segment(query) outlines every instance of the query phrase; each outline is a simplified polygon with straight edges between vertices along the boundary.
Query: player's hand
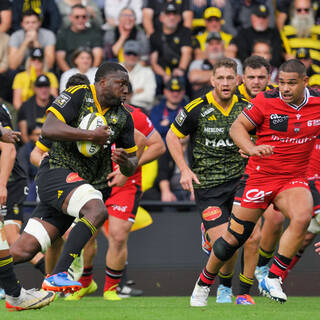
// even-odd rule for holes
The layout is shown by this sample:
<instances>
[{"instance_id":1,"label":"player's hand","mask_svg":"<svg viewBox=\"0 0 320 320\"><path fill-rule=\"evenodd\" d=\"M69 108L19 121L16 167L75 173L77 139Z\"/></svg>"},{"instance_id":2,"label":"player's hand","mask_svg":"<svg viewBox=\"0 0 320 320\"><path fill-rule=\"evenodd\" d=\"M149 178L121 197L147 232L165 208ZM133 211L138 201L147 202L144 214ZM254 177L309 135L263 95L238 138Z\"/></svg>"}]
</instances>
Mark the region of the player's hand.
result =
<instances>
[{"instance_id":1,"label":"player's hand","mask_svg":"<svg viewBox=\"0 0 320 320\"><path fill-rule=\"evenodd\" d=\"M250 156L241 149L239 149L239 152L242 158L248 159L249 157Z\"/></svg>"},{"instance_id":2,"label":"player's hand","mask_svg":"<svg viewBox=\"0 0 320 320\"><path fill-rule=\"evenodd\" d=\"M181 174L180 183L183 189L186 190L190 191L192 193L194 192L193 185L193 180L196 184L200 184L200 183L197 177L192 171L191 169L187 167L187 168L182 171L181 170Z\"/></svg>"},{"instance_id":3,"label":"player's hand","mask_svg":"<svg viewBox=\"0 0 320 320\"><path fill-rule=\"evenodd\" d=\"M253 149L248 150L249 156L257 156L261 158L262 157L269 156L273 154L273 151L274 147L269 145L258 145L253 147L251 148Z\"/></svg>"},{"instance_id":4,"label":"player's hand","mask_svg":"<svg viewBox=\"0 0 320 320\"><path fill-rule=\"evenodd\" d=\"M170 202L177 201L177 199L175 195L170 191L166 191L161 193L161 201L166 202Z\"/></svg>"},{"instance_id":5,"label":"player's hand","mask_svg":"<svg viewBox=\"0 0 320 320\"><path fill-rule=\"evenodd\" d=\"M315 252L319 254L320 256L320 242L318 242L314 244L315 248Z\"/></svg>"},{"instance_id":6,"label":"player's hand","mask_svg":"<svg viewBox=\"0 0 320 320\"><path fill-rule=\"evenodd\" d=\"M119 168L116 169L116 170L112 172L107 176L108 182L108 186L111 187L117 186L118 187L122 187L126 182L128 178L122 174L121 173Z\"/></svg>"},{"instance_id":7,"label":"player's hand","mask_svg":"<svg viewBox=\"0 0 320 320\"><path fill-rule=\"evenodd\" d=\"M93 138L92 137L92 142L99 145L103 145L107 144L109 140L110 134L111 133L109 127L105 126L100 126L102 127L99 127L94 130L92 130Z\"/></svg>"},{"instance_id":8,"label":"player's hand","mask_svg":"<svg viewBox=\"0 0 320 320\"><path fill-rule=\"evenodd\" d=\"M0 139L2 141L8 143L14 143L20 141L21 132L13 131L9 129L5 128L2 127L1 129L2 135Z\"/></svg>"},{"instance_id":9,"label":"player's hand","mask_svg":"<svg viewBox=\"0 0 320 320\"><path fill-rule=\"evenodd\" d=\"M7 190L6 186L0 185L0 205L5 205L7 200Z\"/></svg>"},{"instance_id":10,"label":"player's hand","mask_svg":"<svg viewBox=\"0 0 320 320\"><path fill-rule=\"evenodd\" d=\"M114 162L120 166L125 165L127 164L128 160L129 157L127 152L124 149L120 148L115 148L112 153L112 154L111 158L113 162Z\"/></svg>"}]
</instances>

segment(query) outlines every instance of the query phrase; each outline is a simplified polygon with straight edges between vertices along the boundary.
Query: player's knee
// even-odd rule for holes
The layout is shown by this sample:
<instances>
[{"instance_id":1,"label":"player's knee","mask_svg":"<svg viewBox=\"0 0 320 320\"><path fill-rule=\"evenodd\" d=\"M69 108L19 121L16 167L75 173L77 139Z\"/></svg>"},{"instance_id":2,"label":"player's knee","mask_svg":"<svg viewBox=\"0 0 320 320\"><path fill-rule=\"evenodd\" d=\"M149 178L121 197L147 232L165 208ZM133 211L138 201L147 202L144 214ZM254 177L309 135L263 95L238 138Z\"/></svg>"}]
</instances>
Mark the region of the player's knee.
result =
<instances>
[{"instance_id":1,"label":"player's knee","mask_svg":"<svg viewBox=\"0 0 320 320\"><path fill-rule=\"evenodd\" d=\"M244 243L245 243L252 233L253 230L255 226L255 223L248 221L241 220L236 217L232 214L231 215L230 220L228 226L228 230L237 240L240 248Z\"/></svg>"},{"instance_id":2,"label":"player's knee","mask_svg":"<svg viewBox=\"0 0 320 320\"><path fill-rule=\"evenodd\" d=\"M239 247L240 246L234 246L230 244L221 237L215 241L215 242L212 249L216 257L222 261L226 261L230 259L234 254Z\"/></svg>"},{"instance_id":3,"label":"player's knee","mask_svg":"<svg viewBox=\"0 0 320 320\"><path fill-rule=\"evenodd\" d=\"M310 223L311 219L311 215L303 214L295 214L293 218L290 220L290 224L291 224L296 228L294 229L300 230L304 232L308 227Z\"/></svg>"}]
</instances>

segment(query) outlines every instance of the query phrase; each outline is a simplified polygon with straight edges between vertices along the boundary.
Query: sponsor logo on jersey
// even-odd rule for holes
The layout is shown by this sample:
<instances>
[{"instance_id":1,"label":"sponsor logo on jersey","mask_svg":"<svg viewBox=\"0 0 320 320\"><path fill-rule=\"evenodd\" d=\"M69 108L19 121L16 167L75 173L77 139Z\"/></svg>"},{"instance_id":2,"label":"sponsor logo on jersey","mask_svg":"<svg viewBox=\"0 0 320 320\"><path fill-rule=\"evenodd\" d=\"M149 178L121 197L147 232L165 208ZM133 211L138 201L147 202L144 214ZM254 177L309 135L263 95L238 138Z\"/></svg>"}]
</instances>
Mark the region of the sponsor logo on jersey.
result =
<instances>
[{"instance_id":1,"label":"sponsor logo on jersey","mask_svg":"<svg viewBox=\"0 0 320 320\"><path fill-rule=\"evenodd\" d=\"M272 194L272 191L265 192L265 191L257 189L251 189L247 191L243 200L245 202L262 203L265 201L265 197Z\"/></svg>"},{"instance_id":2,"label":"sponsor logo on jersey","mask_svg":"<svg viewBox=\"0 0 320 320\"><path fill-rule=\"evenodd\" d=\"M271 138L274 141L278 141L284 143L298 144L302 144L310 142L314 139L316 138L316 136L306 137L299 138L285 137L280 137L276 135L272 135Z\"/></svg>"},{"instance_id":3,"label":"sponsor logo on jersey","mask_svg":"<svg viewBox=\"0 0 320 320\"><path fill-rule=\"evenodd\" d=\"M288 128L289 115L275 114L271 114L270 117L269 126L270 124L270 129L281 132L286 132Z\"/></svg>"},{"instance_id":4,"label":"sponsor logo on jersey","mask_svg":"<svg viewBox=\"0 0 320 320\"><path fill-rule=\"evenodd\" d=\"M93 99L89 97L87 97L86 100L86 102L93 103L94 103L94 99Z\"/></svg>"},{"instance_id":5,"label":"sponsor logo on jersey","mask_svg":"<svg viewBox=\"0 0 320 320\"><path fill-rule=\"evenodd\" d=\"M234 144L232 140L226 139L217 139L211 140L206 138L205 145L209 147L226 147L233 146Z\"/></svg>"},{"instance_id":6,"label":"sponsor logo on jersey","mask_svg":"<svg viewBox=\"0 0 320 320\"><path fill-rule=\"evenodd\" d=\"M220 208L215 206L210 206L202 212L202 216L204 220L209 221L213 221L219 218L222 214L222 212Z\"/></svg>"},{"instance_id":7,"label":"sponsor logo on jersey","mask_svg":"<svg viewBox=\"0 0 320 320\"><path fill-rule=\"evenodd\" d=\"M73 183L78 181L82 181L85 180L78 175L78 174L79 173L74 172L70 173L67 177L66 180L67 183Z\"/></svg>"},{"instance_id":8,"label":"sponsor logo on jersey","mask_svg":"<svg viewBox=\"0 0 320 320\"><path fill-rule=\"evenodd\" d=\"M320 119L315 119L317 120L311 120L307 121L307 125L308 127L315 126L319 126L320 124Z\"/></svg>"},{"instance_id":9,"label":"sponsor logo on jersey","mask_svg":"<svg viewBox=\"0 0 320 320\"><path fill-rule=\"evenodd\" d=\"M176 119L177 124L180 126L182 126L182 124L183 124L185 120L187 115L186 114L184 111L185 110L181 110L177 116Z\"/></svg>"},{"instance_id":10,"label":"sponsor logo on jersey","mask_svg":"<svg viewBox=\"0 0 320 320\"><path fill-rule=\"evenodd\" d=\"M201 113L202 117L205 117L209 114L214 111L214 108L210 107L210 108Z\"/></svg>"},{"instance_id":11,"label":"sponsor logo on jersey","mask_svg":"<svg viewBox=\"0 0 320 320\"><path fill-rule=\"evenodd\" d=\"M65 94L66 93L61 93L54 101L53 103L57 105L61 108L63 108L71 98L71 97Z\"/></svg>"},{"instance_id":12,"label":"sponsor logo on jersey","mask_svg":"<svg viewBox=\"0 0 320 320\"><path fill-rule=\"evenodd\" d=\"M253 104L252 103L248 103L248 105L246 107L247 110L251 110L253 108Z\"/></svg>"},{"instance_id":13,"label":"sponsor logo on jersey","mask_svg":"<svg viewBox=\"0 0 320 320\"><path fill-rule=\"evenodd\" d=\"M205 127L204 130L205 133L224 133L225 128L217 128Z\"/></svg>"},{"instance_id":14,"label":"sponsor logo on jersey","mask_svg":"<svg viewBox=\"0 0 320 320\"><path fill-rule=\"evenodd\" d=\"M129 206L122 206L116 205L112 205L113 210L118 211L124 213L125 213L128 207Z\"/></svg>"}]
</instances>

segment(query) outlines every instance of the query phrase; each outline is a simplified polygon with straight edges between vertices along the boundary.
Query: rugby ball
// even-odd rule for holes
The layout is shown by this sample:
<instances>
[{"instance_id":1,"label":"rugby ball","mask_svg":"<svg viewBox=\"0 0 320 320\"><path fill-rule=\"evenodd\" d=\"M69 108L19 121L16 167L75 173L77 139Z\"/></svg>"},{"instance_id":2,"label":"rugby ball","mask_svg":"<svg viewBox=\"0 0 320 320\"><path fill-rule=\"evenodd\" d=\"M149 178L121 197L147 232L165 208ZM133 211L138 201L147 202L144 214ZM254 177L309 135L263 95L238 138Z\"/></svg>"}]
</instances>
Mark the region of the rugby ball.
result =
<instances>
[{"instance_id":1,"label":"rugby ball","mask_svg":"<svg viewBox=\"0 0 320 320\"><path fill-rule=\"evenodd\" d=\"M107 126L107 122L104 116L98 113L91 113L84 116L79 125L80 130L81 129L88 130L94 130L99 127L103 126ZM93 143L89 141L78 141L76 142L78 150L78 151L82 154L87 157L91 157L99 151L101 146Z\"/></svg>"}]
</instances>

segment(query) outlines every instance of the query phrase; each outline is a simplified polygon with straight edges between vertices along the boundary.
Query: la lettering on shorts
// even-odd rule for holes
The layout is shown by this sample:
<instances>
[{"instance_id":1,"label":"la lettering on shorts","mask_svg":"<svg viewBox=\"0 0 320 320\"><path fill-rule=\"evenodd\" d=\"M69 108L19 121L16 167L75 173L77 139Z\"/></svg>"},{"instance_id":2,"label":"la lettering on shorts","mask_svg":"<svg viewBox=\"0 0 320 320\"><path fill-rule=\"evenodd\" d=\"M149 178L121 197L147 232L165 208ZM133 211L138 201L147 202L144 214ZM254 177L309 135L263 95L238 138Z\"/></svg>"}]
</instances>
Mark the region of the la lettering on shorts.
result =
<instances>
[{"instance_id":1,"label":"la lettering on shorts","mask_svg":"<svg viewBox=\"0 0 320 320\"><path fill-rule=\"evenodd\" d=\"M320 213L320 180L310 180L309 183L309 187L312 194L313 201L314 203L313 212L313 216Z\"/></svg>"},{"instance_id":2,"label":"la lettering on shorts","mask_svg":"<svg viewBox=\"0 0 320 320\"><path fill-rule=\"evenodd\" d=\"M132 183L133 184L123 187L113 187L110 197L106 200L105 204L108 210L108 214L116 217L123 220L134 222L138 207L140 199L142 194L140 185Z\"/></svg>"},{"instance_id":3,"label":"la lettering on shorts","mask_svg":"<svg viewBox=\"0 0 320 320\"><path fill-rule=\"evenodd\" d=\"M4 209L2 210L7 212L4 214L4 220L16 220L23 221L23 202L25 201L27 194L27 180L25 179L21 179L16 181L8 182L7 187L7 197L6 208L2 208Z\"/></svg>"},{"instance_id":4,"label":"la lettering on shorts","mask_svg":"<svg viewBox=\"0 0 320 320\"><path fill-rule=\"evenodd\" d=\"M201 217L203 223L206 230L210 228L215 227L228 222L230 217L235 193L240 180L241 179L237 178L232 180L215 187L203 189L195 189L195 195L196 203L198 207Z\"/></svg>"},{"instance_id":5,"label":"la lettering on shorts","mask_svg":"<svg viewBox=\"0 0 320 320\"><path fill-rule=\"evenodd\" d=\"M276 177L272 176L268 177L256 174L244 174L241 180L235 196L234 204L241 205L241 207L249 208L266 209L279 193L285 190L298 187L303 187L309 189L308 181L306 179L298 177L294 178L291 176Z\"/></svg>"}]
</instances>

